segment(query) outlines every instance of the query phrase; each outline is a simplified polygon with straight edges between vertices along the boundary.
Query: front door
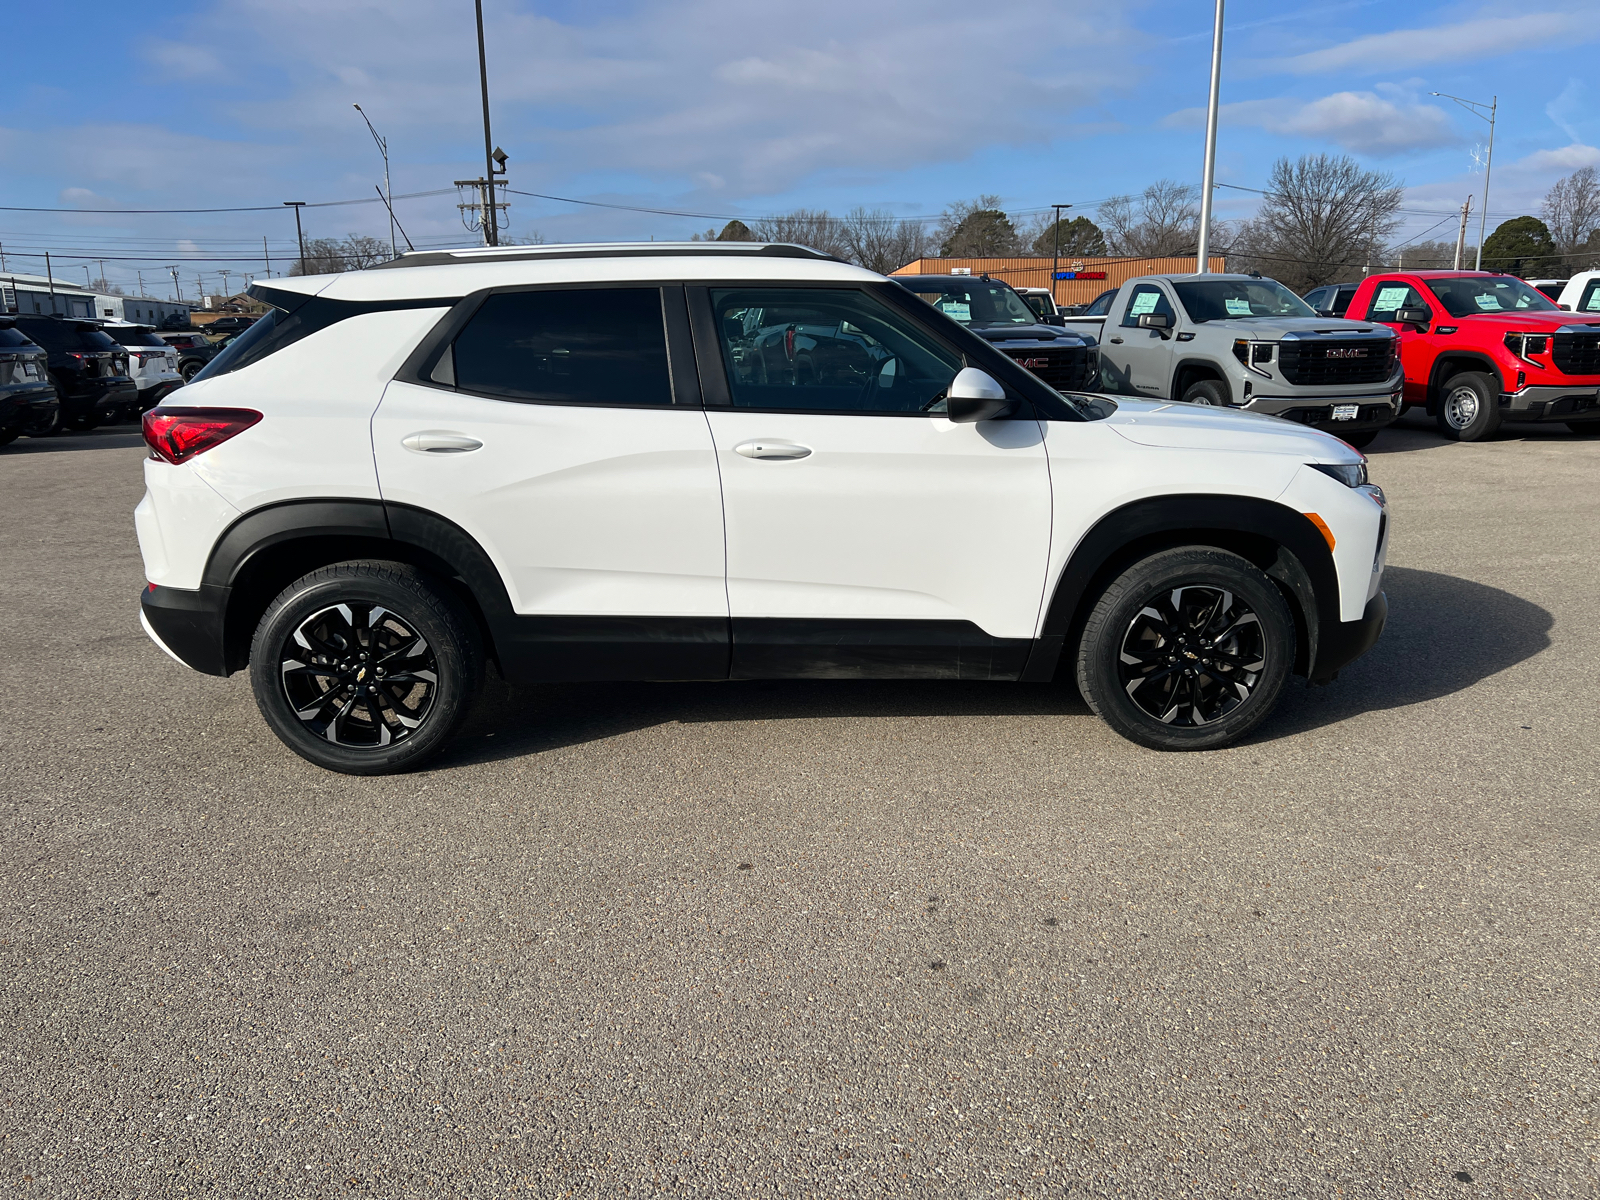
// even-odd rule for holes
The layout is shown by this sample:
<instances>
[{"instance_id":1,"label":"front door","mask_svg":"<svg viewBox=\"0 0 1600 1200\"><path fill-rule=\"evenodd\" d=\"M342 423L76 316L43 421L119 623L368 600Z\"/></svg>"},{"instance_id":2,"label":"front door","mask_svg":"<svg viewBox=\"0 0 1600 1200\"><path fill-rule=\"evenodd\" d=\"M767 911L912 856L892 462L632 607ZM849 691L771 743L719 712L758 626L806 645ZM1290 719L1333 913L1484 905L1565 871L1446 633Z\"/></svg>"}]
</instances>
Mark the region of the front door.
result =
<instances>
[{"instance_id":1,"label":"front door","mask_svg":"<svg viewBox=\"0 0 1600 1200\"><path fill-rule=\"evenodd\" d=\"M1404 401L1409 406L1426 404L1429 382L1439 350L1432 331L1442 319L1448 320L1429 298L1403 279L1377 281L1364 320L1386 324L1398 333L1400 355L1405 374ZM1421 309L1430 313L1431 321L1425 326L1400 322L1398 314L1405 309Z\"/></svg>"},{"instance_id":2,"label":"front door","mask_svg":"<svg viewBox=\"0 0 1600 1200\"><path fill-rule=\"evenodd\" d=\"M523 669L546 679L726 678L729 651L722 512L716 459L696 388L686 336L670 348L683 361L670 364L664 314L687 330L682 287L598 287L524 290L492 293L456 336L446 362L453 362L454 385L391 382L372 421L373 445L383 500L428 510L458 525L480 544L500 571L514 613L512 639Z\"/></svg>"},{"instance_id":3,"label":"front door","mask_svg":"<svg viewBox=\"0 0 1600 1200\"><path fill-rule=\"evenodd\" d=\"M689 289L697 310L701 376L724 489L734 677L1017 678L1039 620L1049 550L1050 482L1040 426L1032 417L955 425L942 414L944 393L964 360L935 333L861 288L751 287Z\"/></svg>"},{"instance_id":4,"label":"front door","mask_svg":"<svg viewBox=\"0 0 1600 1200\"><path fill-rule=\"evenodd\" d=\"M1177 319L1175 309L1166 293L1156 284L1141 284L1134 288L1120 311L1108 317L1107 343L1116 348L1101 356L1104 361L1115 365L1110 368L1111 381L1120 393L1138 397L1181 399L1170 394L1172 380L1173 340ZM1146 314L1166 316L1170 324L1166 329L1139 328L1139 317ZM1112 321L1118 322L1114 328L1109 327Z\"/></svg>"}]
</instances>

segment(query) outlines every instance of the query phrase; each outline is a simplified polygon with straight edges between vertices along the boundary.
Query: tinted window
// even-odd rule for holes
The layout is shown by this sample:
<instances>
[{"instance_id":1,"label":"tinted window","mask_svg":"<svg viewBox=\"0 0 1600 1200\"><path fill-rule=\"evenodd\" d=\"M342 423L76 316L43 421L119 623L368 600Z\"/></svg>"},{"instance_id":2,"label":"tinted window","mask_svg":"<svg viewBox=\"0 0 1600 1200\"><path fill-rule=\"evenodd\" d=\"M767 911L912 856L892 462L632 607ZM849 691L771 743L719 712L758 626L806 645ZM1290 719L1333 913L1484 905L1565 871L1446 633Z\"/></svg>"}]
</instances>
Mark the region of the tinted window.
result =
<instances>
[{"instance_id":1,"label":"tinted window","mask_svg":"<svg viewBox=\"0 0 1600 1200\"><path fill-rule=\"evenodd\" d=\"M1427 285L1452 317L1511 311L1560 311L1550 300L1521 280L1509 277L1461 277L1429 280Z\"/></svg>"},{"instance_id":2,"label":"tinted window","mask_svg":"<svg viewBox=\"0 0 1600 1200\"><path fill-rule=\"evenodd\" d=\"M1133 290L1121 320L1121 327L1138 328L1138 317L1147 314L1164 314L1172 321L1174 314L1171 305L1164 293L1159 288L1152 285L1140 285Z\"/></svg>"},{"instance_id":3,"label":"tinted window","mask_svg":"<svg viewBox=\"0 0 1600 1200\"><path fill-rule=\"evenodd\" d=\"M31 344L29 339L18 329L7 327L0 329L0 347L12 347L27 346Z\"/></svg>"},{"instance_id":4,"label":"tinted window","mask_svg":"<svg viewBox=\"0 0 1600 1200\"><path fill-rule=\"evenodd\" d=\"M281 310L275 309L254 323L250 330L232 342L206 364L191 382L195 382L228 373L240 366L247 365L246 358L254 347L266 342L284 315Z\"/></svg>"},{"instance_id":5,"label":"tinted window","mask_svg":"<svg viewBox=\"0 0 1600 1200\"><path fill-rule=\"evenodd\" d=\"M1331 289L1319 288L1306 293L1303 298L1306 304L1314 309L1321 309L1329 306L1325 303Z\"/></svg>"},{"instance_id":6,"label":"tinted window","mask_svg":"<svg viewBox=\"0 0 1600 1200\"><path fill-rule=\"evenodd\" d=\"M1117 289L1111 289L1102 293L1093 300L1084 311L1083 315L1092 316L1103 316L1109 313L1111 303L1117 293Z\"/></svg>"},{"instance_id":7,"label":"tinted window","mask_svg":"<svg viewBox=\"0 0 1600 1200\"><path fill-rule=\"evenodd\" d=\"M46 319L19 323L18 328L37 344L51 350L60 350L69 348L76 344L76 337L72 330L62 322Z\"/></svg>"},{"instance_id":8,"label":"tinted window","mask_svg":"<svg viewBox=\"0 0 1600 1200\"><path fill-rule=\"evenodd\" d=\"M861 291L849 290L798 289L713 290L711 297L734 406L747 408L839 412L939 412L948 386L963 364L960 355L946 348L912 322Z\"/></svg>"},{"instance_id":9,"label":"tinted window","mask_svg":"<svg viewBox=\"0 0 1600 1200\"><path fill-rule=\"evenodd\" d=\"M1174 285L1180 301L1191 319L1198 323L1221 320L1286 317L1312 317L1316 315L1310 306L1278 282L1268 279L1234 279L1197 282L1182 282Z\"/></svg>"},{"instance_id":10,"label":"tinted window","mask_svg":"<svg viewBox=\"0 0 1600 1200\"><path fill-rule=\"evenodd\" d=\"M1592 280L1586 285L1575 311L1586 312L1600 312L1600 280Z\"/></svg>"},{"instance_id":11,"label":"tinted window","mask_svg":"<svg viewBox=\"0 0 1600 1200\"><path fill-rule=\"evenodd\" d=\"M971 283L934 285L913 279L906 284L914 293L940 311L961 323L975 328L1011 325L1028 325L1036 323L1037 315L1015 291L1005 284L986 281L975 281Z\"/></svg>"},{"instance_id":12,"label":"tinted window","mask_svg":"<svg viewBox=\"0 0 1600 1200\"><path fill-rule=\"evenodd\" d=\"M123 346L166 347L167 343L150 332L122 327L111 326L104 331L115 341Z\"/></svg>"},{"instance_id":13,"label":"tinted window","mask_svg":"<svg viewBox=\"0 0 1600 1200\"><path fill-rule=\"evenodd\" d=\"M454 341L455 378L460 389L520 400L585 404L668 405L672 403L662 306L659 288L534 291L491 295Z\"/></svg>"},{"instance_id":14,"label":"tinted window","mask_svg":"<svg viewBox=\"0 0 1600 1200\"><path fill-rule=\"evenodd\" d=\"M1398 322L1397 311L1409 308L1431 308L1415 289L1401 282L1380 281L1375 288L1365 319L1393 323Z\"/></svg>"}]
</instances>

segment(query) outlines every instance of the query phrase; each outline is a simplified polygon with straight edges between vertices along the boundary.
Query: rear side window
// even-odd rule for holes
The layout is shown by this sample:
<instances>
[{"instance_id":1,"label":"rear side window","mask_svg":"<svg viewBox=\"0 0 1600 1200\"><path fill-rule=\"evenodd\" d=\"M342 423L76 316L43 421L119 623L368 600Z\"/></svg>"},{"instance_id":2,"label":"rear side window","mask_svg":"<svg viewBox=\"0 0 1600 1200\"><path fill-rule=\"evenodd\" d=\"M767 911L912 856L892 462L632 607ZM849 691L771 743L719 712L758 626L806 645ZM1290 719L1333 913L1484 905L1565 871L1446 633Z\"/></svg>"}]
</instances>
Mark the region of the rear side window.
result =
<instances>
[{"instance_id":1,"label":"rear side window","mask_svg":"<svg viewBox=\"0 0 1600 1200\"><path fill-rule=\"evenodd\" d=\"M284 315L281 310L273 309L227 346L198 373L191 382L196 382L225 374L266 356L281 346L270 345L270 339ZM290 344L288 340L283 340L282 345Z\"/></svg>"},{"instance_id":2,"label":"rear side window","mask_svg":"<svg viewBox=\"0 0 1600 1200\"><path fill-rule=\"evenodd\" d=\"M613 288L516 292L490 295L457 336L453 345L455 381L459 389L518 401L594 405L663 406L673 404L660 288Z\"/></svg>"}]
</instances>

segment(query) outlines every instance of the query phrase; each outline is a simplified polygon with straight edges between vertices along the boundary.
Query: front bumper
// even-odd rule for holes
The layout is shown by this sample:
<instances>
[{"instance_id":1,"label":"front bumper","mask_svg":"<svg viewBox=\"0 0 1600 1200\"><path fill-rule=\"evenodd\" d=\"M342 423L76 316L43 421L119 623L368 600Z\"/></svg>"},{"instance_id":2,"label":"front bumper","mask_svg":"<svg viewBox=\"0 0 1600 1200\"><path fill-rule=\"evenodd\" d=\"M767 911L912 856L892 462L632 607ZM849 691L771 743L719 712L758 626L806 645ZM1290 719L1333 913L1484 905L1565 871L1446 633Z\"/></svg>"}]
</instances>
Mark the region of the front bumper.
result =
<instances>
[{"instance_id":1,"label":"front bumper","mask_svg":"<svg viewBox=\"0 0 1600 1200\"><path fill-rule=\"evenodd\" d=\"M1376 643L1384 628L1388 610L1386 594L1380 590L1367 604L1360 619L1324 627L1319 631L1316 661L1310 673L1310 682L1317 684L1331 682L1343 667L1365 654Z\"/></svg>"},{"instance_id":2,"label":"front bumper","mask_svg":"<svg viewBox=\"0 0 1600 1200\"><path fill-rule=\"evenodd\" d=\"M1368 394L1334 398L1322 397L1310 398L1254 397L1242 407L1246 410L1282 418L1335 434L1367 432L1384 428L1398 419L1402 406L1402 395L1399 389L1391 393ZM1354 405L1356 412L1353 417L1335 419L1335 411Z\"/></svg>"},{"instance_id":3,"label":"front bumper","mask_svg":"<svg viewBox=\"0 0 1600 1200\"><path fill-rule=\"evenodd\" d=\"M141 596L141 624L156 643L174 659L199 672L221 676L229 674L225 661L224 626L229 588L204 586L197 590L179 589L148 584Z\"/></svg>"},{"instance_id":4,"label":"front bumper","mask_svg":"<svg viewBox=\"0 0 1600 1200\"><path fill-rule=\"evenodd\" d=\"M1600 418L1600 389L1591 384L1582 386L1564 385L1532 385L1513 392L1499 394L1499 409L1503 419L1517 421L1565 421L1575 419Z\"/></svg>"}]
</instances>

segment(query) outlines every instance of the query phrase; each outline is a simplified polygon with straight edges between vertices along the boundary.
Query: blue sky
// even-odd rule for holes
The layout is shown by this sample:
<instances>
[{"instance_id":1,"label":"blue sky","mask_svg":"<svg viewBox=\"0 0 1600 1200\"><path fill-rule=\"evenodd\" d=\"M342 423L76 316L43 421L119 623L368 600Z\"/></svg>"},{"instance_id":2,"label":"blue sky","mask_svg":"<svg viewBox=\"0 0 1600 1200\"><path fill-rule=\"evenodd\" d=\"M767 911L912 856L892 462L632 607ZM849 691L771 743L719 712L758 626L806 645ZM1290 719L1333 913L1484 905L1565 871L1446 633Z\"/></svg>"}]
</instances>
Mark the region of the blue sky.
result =
<instances>
[{"instance_id":1,"label":"blue sky","mask_svg":"<svg viewBox=\"0 0 1600 1200\"><path fill-rule=\"evenodd\" d=\"M721 0L620 1L486 0L494 139L509 152L515 189L704 215L677 217L514 197L512 232L560 240L681 238L731 216L864 204L918 217L980 193L997 193L1012 211L1070 202L1090 216L1095 203L1165 176L1198 183L1210 43L1210 0L880 0L821 0L783 5ZM160 6L81 0L8 9L8 98L0 119L0 206L76 208L198 208L364 199L381 179L381 160L351 103L359 102L389 140L395 193L430 192L483 169L472 0L176 0ZM1588 83L1600 37L1597 0L1530 0L1520 5L1379 0L1230 0L1218 180L1259 189L1277 156L1346 151L1407 184L1407 236L1452 237L1450 220L1424 232L1483 182L1478 166L1488 127L1430 91L1501 101L1489 222L1532 211L1549 185L1575 168L1600 162L1600 95ZM44 248L60 254L63 277L81 278L83 255L102 255L112 281L165 280L164 265L182 260L186 295L197 271L262 272L263 235L280 271L293 253L293 219L284 210L194 216L0 212L0 242L11 270L40 271ZM401 220L417 245L469 244L449 193L397 202ZM388 232L377 202L306 209L307 236ZM1222 189L1218 216L1249 216L1252 193Z\"/></svg>"}]
</instances>

